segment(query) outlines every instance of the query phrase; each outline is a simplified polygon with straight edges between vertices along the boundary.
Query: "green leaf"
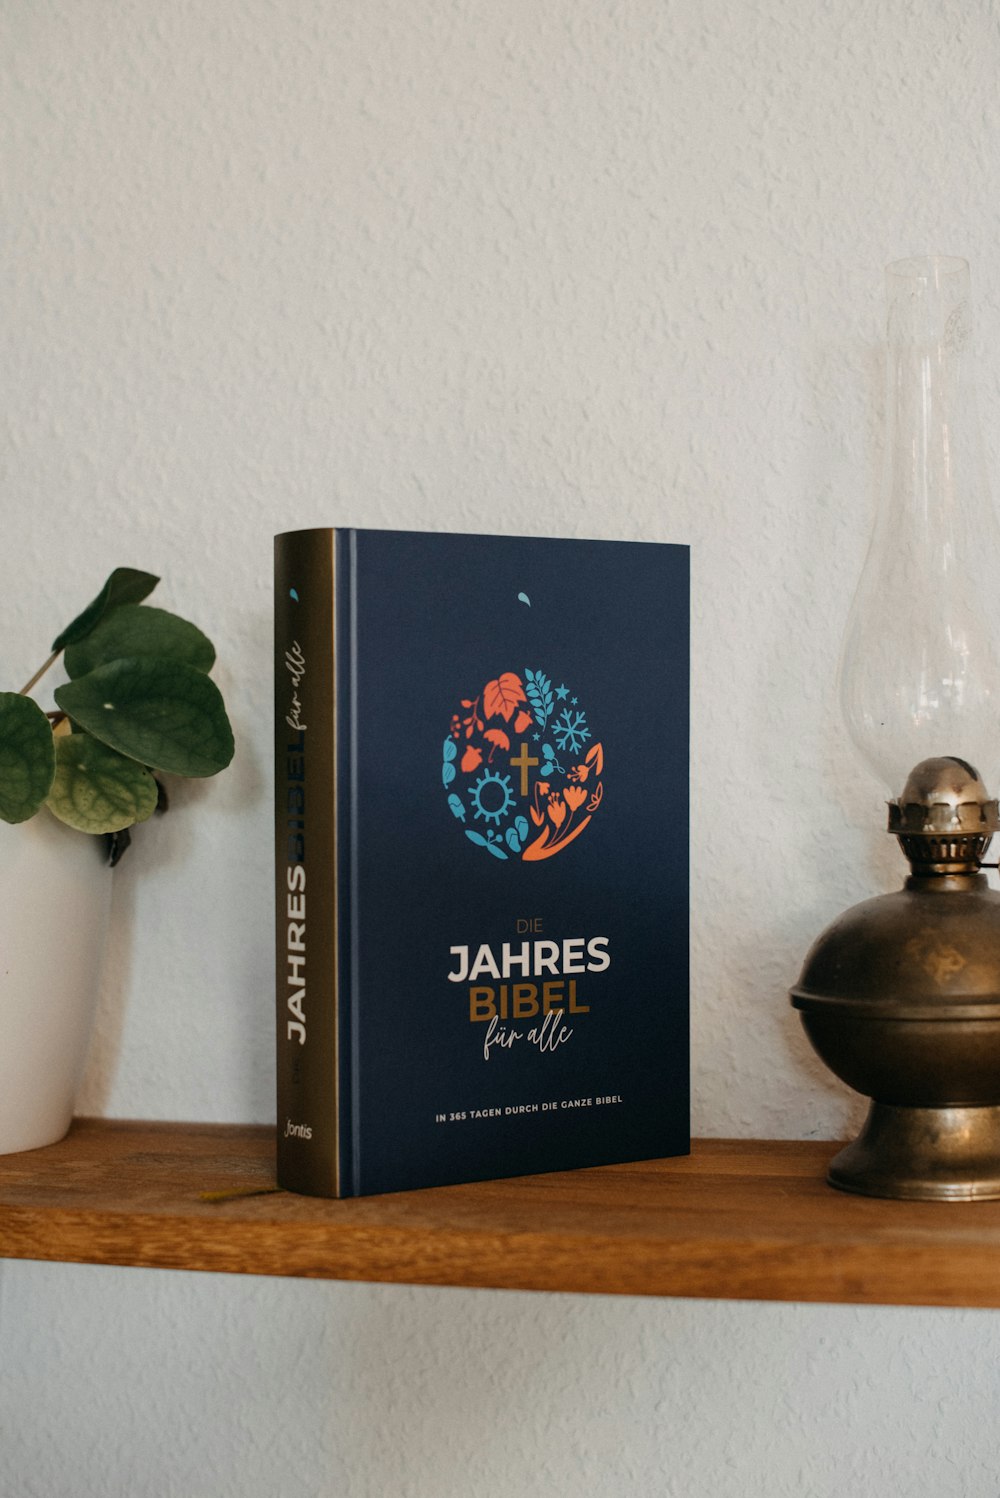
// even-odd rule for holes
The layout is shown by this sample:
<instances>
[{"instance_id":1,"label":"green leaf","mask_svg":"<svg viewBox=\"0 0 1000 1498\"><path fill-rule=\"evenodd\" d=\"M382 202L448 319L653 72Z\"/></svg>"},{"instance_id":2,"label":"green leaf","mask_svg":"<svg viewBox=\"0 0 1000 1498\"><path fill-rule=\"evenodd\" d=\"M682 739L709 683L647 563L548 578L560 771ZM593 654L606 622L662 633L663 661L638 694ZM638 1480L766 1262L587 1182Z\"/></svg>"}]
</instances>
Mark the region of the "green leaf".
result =
<instances>
[{"instance_id":1,"label":"green leaf","mask_svg":"<svg viewBox=\"0 0 1000 1498\"><path fill-rule=\"evenodd\" d=\"M148 818L157 806L157 787L153 775L133 759L126 758L86 733L62 736L57 740L55 777L46 803L57 818L72 827L87 833L114 833Z\"/></svg>"},{"instance_id":2,"label":"green leaf","mask_svg":"<svg viewBox=\"0 0 1000 1498\"><path fill-rule=\"evenodd\" d=\"M44 802L52 782L55 765L55 753L51 726L44 713L31 698L4 691L0 696L0 819L9 823L19 823L33 816Z\"/></svg>"},{"instance_id":3,"label":"green leaf","mask_svg":"<svg viewBox=\"0 0 1000 1498\"><path fill-rule=\"evenodd\" d=\"M234 751L232 732L220 692L208 676L188 664L149 658L128 658L112 661L56 689L54 694L57 705L85 729L107 745L153 769L184 776L204 777L217 773L229 763Z\"/></svg>"},{"instance_id":4,"label":"green leaf","mask_svg":"<svg viewBox=\"0 0 1000 1498\"><path fill-rule=\"evenodd\" d=\"M68 676L77 678L110 661L127 657L155 657L183 662L203 672L210 672L215 660L214 646L196 626L174 614L148 605L126 604L115 608L104 616L84 639L67 647L64 662Z\"/></svg>"},{"instance_id":5,"label":"green leaf","mask_svg":"<svg viewBox=\"0 0 1000 1498\"><path fill-rule=\"evenodd\" d=\"M55 653L84 638L109 611L124 604L138 603L150 593L159 581L158 576L128 568L117 568L110 575L97 597L57 637L50 648Z\"/></svg>"}]
</instances>

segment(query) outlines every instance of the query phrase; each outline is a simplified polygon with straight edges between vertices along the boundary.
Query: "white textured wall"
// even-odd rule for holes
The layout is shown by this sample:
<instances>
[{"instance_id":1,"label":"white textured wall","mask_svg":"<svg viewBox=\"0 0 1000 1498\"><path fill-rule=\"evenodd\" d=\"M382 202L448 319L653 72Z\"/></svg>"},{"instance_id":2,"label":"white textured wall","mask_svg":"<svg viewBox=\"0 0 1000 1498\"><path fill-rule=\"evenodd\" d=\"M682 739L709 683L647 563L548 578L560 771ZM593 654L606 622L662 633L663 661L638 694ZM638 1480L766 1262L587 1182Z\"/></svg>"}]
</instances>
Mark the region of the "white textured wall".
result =
<instances>
[{"instance_id":1,"label":"white textured wall","mask_svg":"<svg viewBox=\"0 0 1000 1498\"><path fill-rule=\"evenodd\" d=\"M1000 447L1000 135L998 10L986 0L587 0L1 0L2 625L4 686L20 686L54 634L117 562L163 571L159 601L197 619L215 639L241 749L220 781L177 792L175 813L142 833L117 879L109 981L81 1107L107 1114L265 1120L273 1117L269 913L270 535L295 524L350 523L691 541L694 567L693 994L695 1130L832 1138L858 1119L858 1107L810 1060L784 997L808 942L843 904L897 880L900 868L879 828L881 791L845 749L831 690L839 635L868 532L880 434L881 265L897 255L939 248L971 259L981 325L981 379L988 449ZM0 1270L0 1498L274 1497L560 1498L601 1492L707 1498L858 1494L996 1498L1000 1460L996 1315L612 1300L284 1283L9 1263Z\"/></svg>"}]
</instances>

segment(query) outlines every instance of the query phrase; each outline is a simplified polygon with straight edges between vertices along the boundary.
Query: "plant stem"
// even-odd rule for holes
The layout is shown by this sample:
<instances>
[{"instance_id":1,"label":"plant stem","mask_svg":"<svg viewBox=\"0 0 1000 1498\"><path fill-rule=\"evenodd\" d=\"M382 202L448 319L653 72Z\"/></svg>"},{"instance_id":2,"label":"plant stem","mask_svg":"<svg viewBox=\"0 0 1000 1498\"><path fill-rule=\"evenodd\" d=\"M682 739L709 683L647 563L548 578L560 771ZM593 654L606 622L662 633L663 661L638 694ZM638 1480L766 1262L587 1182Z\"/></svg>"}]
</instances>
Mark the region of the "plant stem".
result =
<instances>
[{"instance_id":1,"label":"plant stem","mask_svg":"<svg viewBox=\"0 0 1000 1498\"><path fill-rule=\"evenodd\" d=\"M60 651L55 651L45 662L20 691L19 695L27 695L28 693L55 662L58 658Z\"/></svg>"}]
</instances>

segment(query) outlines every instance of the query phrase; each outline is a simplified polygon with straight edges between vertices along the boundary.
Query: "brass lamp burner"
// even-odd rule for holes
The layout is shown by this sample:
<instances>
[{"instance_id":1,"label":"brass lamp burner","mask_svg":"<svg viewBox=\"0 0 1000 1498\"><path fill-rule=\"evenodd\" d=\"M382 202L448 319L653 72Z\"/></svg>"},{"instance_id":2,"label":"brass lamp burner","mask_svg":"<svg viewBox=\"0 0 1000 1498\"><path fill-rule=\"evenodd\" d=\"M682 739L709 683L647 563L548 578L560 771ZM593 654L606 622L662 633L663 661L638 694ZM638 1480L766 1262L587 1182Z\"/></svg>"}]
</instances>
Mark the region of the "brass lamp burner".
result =
<instances>
[{"instance_id":1,"label":"brass lamp burner","mask_svg":"<svg viewBox=\"0 0 1000 1498\"><path fill-rule=\"evenodd\" d=\"M790 998L818 1055L844 1082L873 1101L860 1135L831 1162L827 1179L839 1189L872 1196L943 1200L1000 1198L1000 894L991 890L981 868L992 835L1000 829L998 809L973 766L958 758L935 758L915 766L898 801L889 804L889 823L912 866L902 890L866 901L846 911L812 946Z\"/></svg>"}]
</instances>

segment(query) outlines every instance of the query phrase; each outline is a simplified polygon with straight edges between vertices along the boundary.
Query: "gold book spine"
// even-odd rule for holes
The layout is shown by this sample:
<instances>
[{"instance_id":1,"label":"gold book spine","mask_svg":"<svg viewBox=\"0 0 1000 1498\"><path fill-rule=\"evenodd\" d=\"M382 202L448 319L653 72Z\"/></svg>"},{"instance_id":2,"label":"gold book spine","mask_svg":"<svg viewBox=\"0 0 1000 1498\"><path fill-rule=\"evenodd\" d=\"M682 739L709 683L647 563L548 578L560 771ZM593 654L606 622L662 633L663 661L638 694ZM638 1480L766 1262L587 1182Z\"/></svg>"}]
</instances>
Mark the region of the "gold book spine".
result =
<instances>
[{"instance_id":1,"label":"gold book spine","mask_svg":"<svg viewBox=\"0 0 1000 1498\"><path fill-rule=\"evenodd\" d=\"M281 1187L303 1194L334 1197L344 1194L341 1167L338 945L337 853L337 727L336 532L330 528L286 533L275 538L275 878L277 1072L277 1178Z\"/></svg>"}]
</instances>

